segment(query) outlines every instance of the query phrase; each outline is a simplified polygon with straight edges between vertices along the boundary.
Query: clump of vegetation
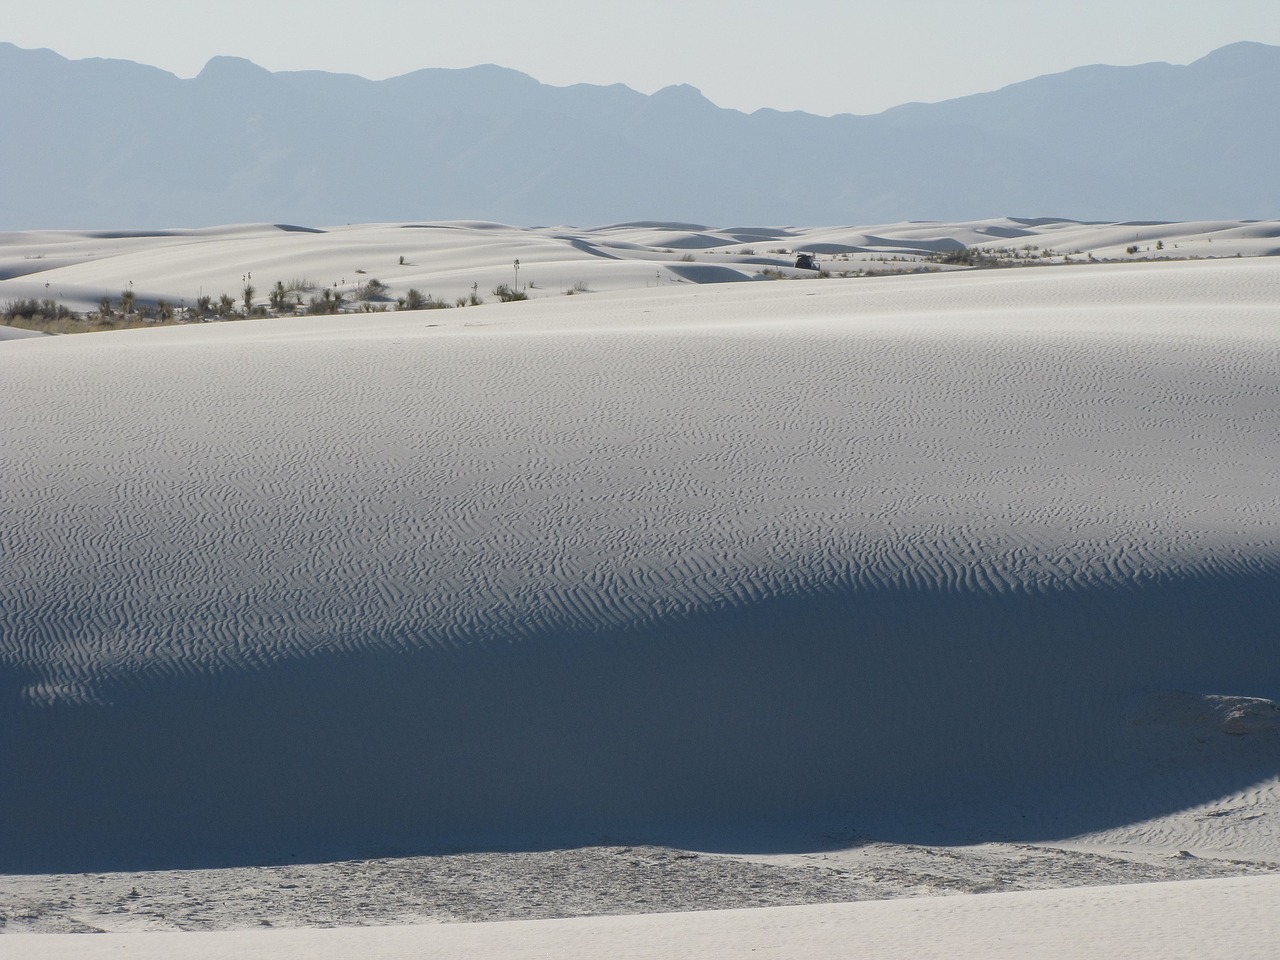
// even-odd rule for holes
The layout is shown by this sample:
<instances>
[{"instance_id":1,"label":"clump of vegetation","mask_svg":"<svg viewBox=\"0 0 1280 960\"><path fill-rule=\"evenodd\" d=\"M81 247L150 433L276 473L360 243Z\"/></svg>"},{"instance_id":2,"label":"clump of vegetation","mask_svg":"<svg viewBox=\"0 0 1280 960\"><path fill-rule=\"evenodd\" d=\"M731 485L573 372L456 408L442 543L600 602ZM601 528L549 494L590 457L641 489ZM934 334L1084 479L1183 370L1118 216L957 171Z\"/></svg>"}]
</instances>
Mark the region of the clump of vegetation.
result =
<instances>
[{"instance_id":1,"label":"clump of vegetation","mask_svg":"<svg viewBox=\"0 0 1280 960\"><path fill-rule=\"evenodd\" d=\"M388 300L389 287L376 278L372 278L356 288L352 295L354 300L362 302Z\"/></svg>"},{"instance_id":2,"label":"clump of vegetation","mask_svg":"<svg viewBox=\"0 0 1280 960\"><path fill-rule=\"evenodd\" d=\"M51 299L38 300L28 299L13 301L7 304L0 315L6 324L15 325L19 322L38 323L47 321L66 320L79 316L75 312Z\"/></svg>"},{"instance_id":3,"label":"clump of vegetation","mask_svg":"<svg viewBox=\"0 0 1280 960\"><path fill-rule=\"evenodd\" d=\"M524 291L515 289L505 284L500 284L491 292L502 302L522 301L528 299L527 295ZM474 291L472 296L475 296Z\"/></svg>"},{"instance_id":4,"label":"clump of vegetation","mask_svg":"<svg viewBox=\"0 0 1280 960\"><path fill-rule=\"evenodd\" d=\"M424 295L416 289L410 288L404 297L397 299L397 310L411 310L446 309L449 305L445 302L428 294Z\"/></svg>"},{"instance_id":5,"label":"clump of vegetation","mask_svg":"<svg viewBox=\"0 0 1280 960\"><path fill-rule=\"evenodd\" d=\"M312 296L305 311L309 315L333 315L340 312L344 304L343 294L339 291L325 288L321 296Z\"/></svg>"},{"instance_id":6,"label":"clump of vegetation","mask_svg":"<svg viewBox=\"0 0 1280 960\"><path fill-rule=\"evenodd\" d=\"M0 322L13 327L53 334L69 334L149 326L157 320L139 311L127 315L115 312L111 297L105 295L100 302L98 312L81 314L52 299L19 299L6 304L0 311ZM157 304L157 317L167 321L164 310L159 308L164 302Z\"/></svg>"},{"instance_id":7,"label":"clump of vegetation","mask_svg":"<svg viewBox=\"0 0 1280 960\"><path fill-rule=\"evenodd\" d=\"M277 281L274 287L269 294L268 299L270 309L277 314L283 313L290 309L288 300L289 294L282 281Z\"/></svg>"},{"instance_id":8,"label":"clump of vegetation","mask_svg":"<svg viewBox=\"0 0 1280 960\"><path fill-rule=\"evenodd\" d=\"M831 277L831 273L825 268L814 272L806 271L799 274L790 274L777 267L767 266L760 270L760 275L771 280L818 279L827 279Z\"/></svg>"},{"instance_id":9,"label":"clump of vegetation","mask_svg":"<svg viewBox=\"0 0 1280 960\"><path fill-rule=\"evenodd\" d=\"M571 296L577 294L589 292L589 284L585 281L576 281L570 288L565 291L565 295Z\"/></svg>"},{"instance_id":10,"label":"clump of vegetation","mask_svg":"<svg viewBox=\"0 0 1280 960\"><path fill-rule=\"evenodd\" d=\"M960 247L931 255L928 259L935 262L948 265L979 266L990 264L992 260L977 249L969 247Z\"/></svg>"}]
</instances>

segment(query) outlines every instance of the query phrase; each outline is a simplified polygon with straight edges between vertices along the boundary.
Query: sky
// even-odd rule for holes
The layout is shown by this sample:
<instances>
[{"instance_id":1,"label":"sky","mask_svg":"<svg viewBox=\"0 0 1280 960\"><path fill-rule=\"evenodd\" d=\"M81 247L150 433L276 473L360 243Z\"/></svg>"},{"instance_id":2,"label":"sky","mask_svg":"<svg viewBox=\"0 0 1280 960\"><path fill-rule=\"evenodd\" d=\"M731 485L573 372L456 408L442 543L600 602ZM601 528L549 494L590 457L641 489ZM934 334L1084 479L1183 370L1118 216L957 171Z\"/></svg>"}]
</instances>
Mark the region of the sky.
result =
<instances>
[{"instance_id":1,"label":"sky","mask_svg":"<svg viewBox=\"0 0 1280 960\"><path fill-rule=\"evenodd\" d=\"M213 55L242 56L272 71L317 69L381 79L428 67L456 68L495 62L554 85L622 83L646 94L677 83L691 84L719 106L750 112L762 107L822 114L878 112L900 103L949 99L1088 64L1186 63L1240 39L1280 45L1280 4L1273 0L972 0L911 0L563 0L261 0L0 0L0 39L26 48L48 48L68 58L109 57L152 64L182 77L193 77Z\"/></svg>"}]
</instances>

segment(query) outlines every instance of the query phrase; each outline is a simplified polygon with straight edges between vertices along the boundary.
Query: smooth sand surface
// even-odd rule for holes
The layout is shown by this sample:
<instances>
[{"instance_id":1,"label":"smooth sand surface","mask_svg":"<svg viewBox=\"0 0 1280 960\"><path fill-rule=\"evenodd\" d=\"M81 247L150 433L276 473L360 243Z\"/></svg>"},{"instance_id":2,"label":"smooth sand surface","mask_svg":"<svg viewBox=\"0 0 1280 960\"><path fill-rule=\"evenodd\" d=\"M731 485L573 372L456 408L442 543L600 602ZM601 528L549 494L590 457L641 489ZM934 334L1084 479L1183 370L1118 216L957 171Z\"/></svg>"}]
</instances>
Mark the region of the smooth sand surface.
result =
<instances>
[{"instance_id":1,"label":"smooth sand surface","mask_svg":"<svg viewBox=\"0 0 1280 960\"><path fill-rule=\"evenodd\" d=\"M1070 960L1121 958L1128 960L1234 960L1272 955L1280 928L1280 878L1265 877L959 897L708 912L449 925L194 934L111 934L92 936L15 936L4 944L25 960L188 957L194 960L238 960L359 957L386 960L397 958L617 958L621 960L713 960L739 957L894 960L994 960L1049 956Z\"/></svg>"}]
</instances>

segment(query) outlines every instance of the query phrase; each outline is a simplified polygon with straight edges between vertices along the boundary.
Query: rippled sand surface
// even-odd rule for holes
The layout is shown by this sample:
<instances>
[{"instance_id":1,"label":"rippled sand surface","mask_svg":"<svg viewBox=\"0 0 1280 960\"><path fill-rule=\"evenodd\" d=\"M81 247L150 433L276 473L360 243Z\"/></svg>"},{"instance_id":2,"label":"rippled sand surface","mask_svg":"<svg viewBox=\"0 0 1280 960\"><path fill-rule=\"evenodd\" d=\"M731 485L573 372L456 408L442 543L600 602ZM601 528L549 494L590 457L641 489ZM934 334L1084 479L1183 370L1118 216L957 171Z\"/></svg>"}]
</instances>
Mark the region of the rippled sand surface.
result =
<instances>
[{"instance_id":1,"label":"rippled sand surface","mask_svg":"<svg viewBox=\"0 0 1280 960\"><path fill-rule=\"evenodd\" d=\"M210 866L500 848L538 849L622 838L746 854L775 849L796 825L850 825L872 839L1040 841L1082 835L1147 836L1178 845L1169 815L1236 796L1238 813L1194 829L1217 849L1267 850L1274 839L1280 596L1280 260L1263 259L973 272L938 276L625 290L449 311L272 320L4 342L0 519L0 869L24 871Z\"/></svg>"}]
</instances>

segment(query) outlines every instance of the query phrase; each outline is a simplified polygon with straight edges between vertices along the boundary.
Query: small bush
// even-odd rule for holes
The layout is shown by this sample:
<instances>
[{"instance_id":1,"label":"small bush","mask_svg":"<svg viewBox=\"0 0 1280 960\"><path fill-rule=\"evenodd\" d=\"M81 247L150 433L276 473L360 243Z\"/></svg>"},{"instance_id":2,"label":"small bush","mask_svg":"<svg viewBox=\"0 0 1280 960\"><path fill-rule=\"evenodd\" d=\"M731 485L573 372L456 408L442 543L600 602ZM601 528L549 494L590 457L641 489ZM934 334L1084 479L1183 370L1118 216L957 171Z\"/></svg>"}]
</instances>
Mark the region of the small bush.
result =
<instances>
[{"instance_id":1,"label":"small bush","mask_svg":"<svg viewBox=\"0 0 1280 960\"><path fill-rule=\"evenodd\" d=\"M306 309L307 315L332 315L340 312L344 303L343 296L341 292L326 288L321 296L312 296Z\"/></svg>"},{"instance_id":2,"label":"small bush","mask_svg":"<svg viewBox=\"0 0 1280 960\"><path fill-rule=\"evenodd\" d=\"M397 310L411 310L444 309L450 306L442 300L431 296L430 294L424 295L418 290L411 288L404 298L397 299ZM461 298L460 306L465 306L465 298Z\"/></svg>"},{"instance_id":3,"label":"small bush","mask_svg":"<svg viewBox=\"0 0 1280 960\"><path fill-rule=\"evenodd\" d=\"M272 311L279 313L285 312L288 308L288 292L281 281L277 281L273 289L269 294L269 304Z\"/></svg>"},{"instance_id":4,"label":"small bush","mask_svg":"<svg viewBox=\"0 0 1280 960\"><path fill-rule=\"evenodd\" d=\"M362 302L382 300L387 300L389 288L386 284L375 278L371 279L357 287L353 294L353 299Z\"/></svg>"},{"instance_id":5,"label":"small bush","mask_svg":"<svg viewBox=\"0 0 1280 960\"><path fill-rule=\"evenodd\" d=\"M950 265L974 265L980 261L980 255L969 247L963 247L959 249L947 251L934 257L937 262Z\"/></svg>"},{"instance_id":6,"label":"small bush","mask_svg":"<svg viewBox=\"0 0 1280 960\"><path fill-rule=\"evenodd\" d=\"M528 299L527 294L522 291L514 289L505 284L501 284L492 291L494 296L502 302L522 301Z\"/></svg>"}]
</instances>

